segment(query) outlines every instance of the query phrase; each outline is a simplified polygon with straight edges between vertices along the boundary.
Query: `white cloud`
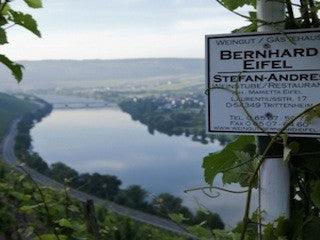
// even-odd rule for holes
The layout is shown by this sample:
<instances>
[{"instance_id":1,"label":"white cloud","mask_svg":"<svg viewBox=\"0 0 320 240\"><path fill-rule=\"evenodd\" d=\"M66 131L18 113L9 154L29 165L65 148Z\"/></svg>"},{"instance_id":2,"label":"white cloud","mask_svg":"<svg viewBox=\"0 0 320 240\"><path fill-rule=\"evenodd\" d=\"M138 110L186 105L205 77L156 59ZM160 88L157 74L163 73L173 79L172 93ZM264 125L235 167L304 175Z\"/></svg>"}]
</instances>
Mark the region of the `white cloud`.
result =
<instances>
[{"instance_id":1,"label":"white cloud","mask_svg":"<svg viewBox=\"0 0 320 240\"><path fill-rule=\"evenodd\" d=\"M104 19L104 21L111 21L101 25L95 25L90 28L81 22L75 27L66 23L65 25L54 25L49 28L45 26L41 26L43 38L39 39L34 36L30 33L19 28L13 28L9 30L9 45L0 46L0 51L4 53L15 60L26 59L34 60L39 59L90 59L94 58L107 59L133 58L148 57L204 57L204 35L209 34L228 33L233 29L247 24L243 19L214 4L207 0L200 0L196 2L189 0L176 0L176 4L180 5L176 10L172 9L167 9L177 13L176 17L166 18L165 11L155 12L155 16L159 16L159 21L148 25L148 21L131 23L129 18L121 24L116 26L111 23L116 23L116 19ZM126 0L126 2L139 2L145 0ZM142 18L148 18L148 13L145 17L142 12ZM49 19L45 22L49 24ZM69 15L60 15L65 17Z\"/></svg>"},{"instance_id":2,"label":"white cloud","mask_svg":"<svg viewBox=\"0 0 320 240\"><path fill-rule=\"evenodd\" d=\"M213 18L208 18L192 20L185 20L179 21L173 26L178 30L193 30L210 31L213 33L223 33L230 32L231 30L244 25L246 23L240 19L236 18L217 18L211 17Z\"/></svg>"}]
</instances>

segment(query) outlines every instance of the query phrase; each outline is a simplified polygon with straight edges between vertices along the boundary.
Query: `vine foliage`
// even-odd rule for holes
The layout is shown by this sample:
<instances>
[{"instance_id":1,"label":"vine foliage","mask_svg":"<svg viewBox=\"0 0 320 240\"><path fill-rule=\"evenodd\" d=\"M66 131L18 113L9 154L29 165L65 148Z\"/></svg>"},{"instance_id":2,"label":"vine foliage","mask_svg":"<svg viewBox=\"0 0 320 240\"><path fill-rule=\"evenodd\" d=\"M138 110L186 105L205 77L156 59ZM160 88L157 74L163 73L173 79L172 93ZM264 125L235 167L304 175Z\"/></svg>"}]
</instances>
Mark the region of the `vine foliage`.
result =
<instances>
[{"instance_id":1,"label":"vine foliage","mask_svg":"<svg viewBox=\"0 0 320 240\"><path fill-rule=\"evenodd\" d=\"M41 38L41 34L38 28L37 23L34 19L30 14L26 14L22 12L14 10L10 5L11 0L0 0L0 45L8 44L7 31L12 27L18 25L31 32L37 36ZM15 79L19 82L22 80L23 74L23 67L20 63L15 63L6 56L0 53L0 62L6 66L11 72ZM23 0L30 8L42 8L42 0Z\"/></svg>"},{"instance_id":2,"label":"vine foliage","mask_svg":"<svg viewBox=\"0 0 320 240\"><path fill-rule=\"evenodd\" d=\"M257 139L251 136L244 136L238 137L235 141L228 144L222 151L208 155L203 159L204 178L209 187L214 189L214 181L218 173L222 175L222 180L224 184L237 183L246 188L247 198L244 214L243 221L230 232L225 232L223 239L258 239L258 230L261 226L260 219L263 215L256 211L250 216L250 209L252 192L257 186L259 169L272 148L280 146L283 150L283 160L289 167L291 176L290 185L290 218L286 220L284 216L280 216L276 221L263 226L263 239L269 240L280 239L318 239L320 231L320 139L302 138L289 138L285 130L294 122L298 119L305 118L309 123L320 117L320 104L316 104L305 110L293 118L280 129L274 136L270 136L270 142L264 152L259 154L257 150ZM286 7L286 14L285 25L286 29L312 28L316 28L320 27L318 13L320 7L320 1L308 0L293 1L289 0L271 0L285 3ZM217 0L219 3L232 12L250 21L250 25L234 30L237 32L250 32L257 31L257 24L268 24L273 25L276 23L267 23L258 19L255 11L256 5L256 0ZM236 11L245 5L250 5L253 10L246 16ZM259 125L258 124L248 110L244 108L244 104L240 104L245 112L255 125ZM226 90L230 91L238 97L238 102L243 103L235 86L235 90L229 89L215 89L218 90ZM211 239L217 239L214 235Z\"/></svg>"}]
</instances>

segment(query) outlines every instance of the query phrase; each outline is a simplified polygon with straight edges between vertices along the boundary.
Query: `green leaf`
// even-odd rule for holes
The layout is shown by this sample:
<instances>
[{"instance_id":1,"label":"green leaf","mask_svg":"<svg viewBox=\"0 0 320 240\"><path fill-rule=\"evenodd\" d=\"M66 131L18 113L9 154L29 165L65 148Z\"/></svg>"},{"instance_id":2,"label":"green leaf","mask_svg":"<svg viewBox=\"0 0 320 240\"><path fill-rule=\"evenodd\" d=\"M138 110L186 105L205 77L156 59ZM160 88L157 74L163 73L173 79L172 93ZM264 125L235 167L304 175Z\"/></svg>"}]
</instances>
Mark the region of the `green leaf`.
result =
<instances>
[{"instance_id":1,"label":"green leaf","mask_svg":"<svg viewBox=\"0 0 320 240\"><path fill-rule=\"evenodd\" d=\"M258 27L257 13L255 12L249 12L250 20L248 20L252 23L251 24L234 30L232 31L233 33L240 32L256 32Z\"/></svg>"},{"instance_id":2,"label":"green leaf","mask_svg":"<svg viewBox=\"0 0 320 240\"><path fill-rule=\"evenodd\" d=\"M221 151L217 153L211 154L210 154L203 159L204 176L206 182L210 185L212 185L215 177L217 174L227 169L232 167L235 163L237 159L236 151L241 151L255 142L255 140L254 136L239 136L235 141L230 143Z\"/></svg>"},{"instance_id":3,"label":"green leaf","mask_svg":"<svg viewBox=\"0 0 320 240\"><path fill-rule=\"evenodd\" d=\"M36 21L33 18L30 14L25 14L21 12L17 12L11 9L9 10L10 16L11 14L10 20L19 25L25 28L33 33L39 37L41 37L41 34L39 30L38 29Z\"/></svg>"},{"instance_id":4,"label":"green leaf","mask_svg":"<svg viewBox=\"0 0 320 240\"><path fill-rule=\"evenodd\" d=\"M29 7L34 8L42 8L42 0L24 0L27 4Z\"/></svg>"},{"instance_id":5,"label":"green leaf","mask_svg":"<svg viewBox=\"0 0 320 240\"><path fill-rule=\"evenodd\" d=\"M212 229L212 232L216 238L216 239L231 240L235 239L235 238L232 233L231 233L227 231L218 229L214 229L213 231Z\"/></svg>"},{"instance_id":6,"label":"green leaf","mask_svg":"<svg viewBox=\"0 0 320 240\"><path fill-rule=\"evenodd\" d=\"M247 187L250 180L257 166L258 160L261 158L253 158L254 156L248 152L238 151L235 152L237 159L234 165L239 166L229 171L224 172L223 177L222 179L224 183L230 184L233 183L238 183L243 187ZM257 185L257 182L255 182L254 187L258 186Z\"/></svg>"},{"instance_id":7,"label":"green leaf","mask_svg":"<svg viewBox=\"0 0 320 240\"><path fill-rule=\"evenodd\" d=\"M4 55L0 54L0 62L4 64L6 66L11 70L12 74L18 82L20 82L22 78L23 75L22 70L24 68L23 65L19 64L13 62Z\"/></svg>"},{"instance_id":8,"label":"green leaf","mask_svg":"<svg viewBox=\"0 0 320 240\"><path fill-rule=\"evenodd\" d=\"M72 225L70 221L66 219L62 218L64 219L60 219L58 222L58 224L62 227L72 228Z\"/></svg>"},{"instance_id":9,"label":"green leaf","mask_svg":"<svg viewBox=\"0 0 320 240\"><path fill-rule=\"evenodd\" d=\"M272 240L277 239L277 237L274 232L274 228L273 223L269 223L268 225L267 223L267 227L266 225L263 232L263 238L266 240Z\"/></svg>"},{"instance_id":10,"label":"green leaf","mask_svg":"<svg viewBox=\"0 0 320 240\"><path fill-rule=\"evenodd\" d=\"M8 43L7 39L6 32L3 28L0 28L0 45L2 45Z\"/></svg>"},{"instance_id":11,"label":"green leaf","mask_svg":"<svg viewBox=\"0 0 320 240\"><path fill-rule=\"evenodd\" d=\"M57 236L54 234L44 234L40 236L34 238L34 240L57 240ZM67 238L67 236L63 235L58 235L58 239L62 240L66 240Z\"/></svg>"},{"instance_id":12,"label":"green leaf","mask_svg":"<svg viewBox=\"0 0 320 240\"><path fill-rule=\"evenodd\" d=\"M310 193L311 199L312 201L317 208L320 208L320 181L314 181L310 183L311 187L311 195Z\"/></svg>"},{"instance_id":13,"label":"green leaf","mask_svg":"<svg viewBox=\"0 0 320 240\"><path fill-rule=\"evenodd\" d=\"M184 214L178 213L180 214L174 213L170 214L169 215L170 219L175 222L179 224L180 224L184 221L189 219L187 218L186 218L182 215Z\"/></svg>"},{"instance_id":14,"label":"green leaf","mask_svg":"<svg viewBox=\"0 0 320 240\"><path fill-rule=\"evenodd\" d=\"M210 230L207 229L200 225L193 225L195 226L191 226L186 229L191 233L195 235L201 239L208 239L207 237L211 235L211 234Z\"/></svg>"},{"instance_id":15,"label":"green leaf","mask_svg":"<svg viewBox=\"0 0 320 240\"><path fill-rule=\"evenodd\" d=\"M43 203L39 203L39 204L27 206L28 205L22 206L21 205L20 209L22 212L29 213L34 209L35 209L44 205Z\"/></svg>"},{"instance_id":16,"label":"green leaf","mask_svg":"<svg viewBox=\"0 0 320 240\"><path fill-rule=\"evenodd\" d=\"M258 232L256 231L258 230L256 224L254 223L249 223L246 230L246 240L253 240L257 239ZM238 235L242 233L244 229L244 225L242 220L241 222L238 223L236 227L232 229L232 232ZM241 239L238 237L234 238L232 239Z\"/></svg>"},{"instance_id":17,"label":"green leaf","mask_svg":"<svg viewBox=\"0 0 320 240\"><path fill-rule=\"evenodd\" d=\"M4 17L0 15L0 26L2 26L8 23L8 22Z\"/></svg>"},{"instance_id":18,"label":"green leaf","mask_svg":"<svg viewBox=\"0 0 320 240\"><path fill-rule=\"evenodd\" d=\"M294 229L292 229L292 225L291 225L290 221L283 216L281 216L273 222L268 224L267 225L264 229L263 234L263 239L266 240L271 240L278 239L276 240L285 239L291 239L293 238L288 238Z\"/></svg>"},{"instance_id":19,"label":"green leaf","mask_svg":"<svg viewBox=\"0 0 320 240\"><path fill-rule=\"evenodd\" d=\"M27 194L19 193L21 192L12 191L11 190L10 195L21 201L29 201L31 199L31 195Z\"/></svg>"},{"instance_id":20,"label":"green leaf","mask_svg":"<svg viewBox=\"0 0 320 240\"><path fill-rule=\"evenodd\" d=\"M2 16L7 15L10 8L10 7L7 3L5 4L5 3L1 3L0 6L1 10L2 8L1 14ZM4 4L6 5L4 7L3 8L3 4Z\"/></svg>"},{"instance_id":21,"label":"green leaf","mask_svg":"<svg viewBox=\"0 0 320 240\"><path fill-rule=\"evenodd\" d=\"M0 188L1 192L3 190L8 190L13 189L13 187L7 183L0 183Z\"/></svg>"},{"instance_id":22,"label":"green leaf","mask_svg":"<svg viewBox=\"0 0 320 240\"><path fill-rule=\"evenodd\" d=\"M255 7L256 7L256 0L221 0L221 1L228 9L233 10L238 9L236 8L243 7L245 5L251 5Z\"/></svg>"},{"instance_id":23,"label":"green leaf","mask_svg":"<svg viewBox=\"0 0 320 240\"><path fill-rule=\"evenodd\" d=\"M68 210L75 213L79 213L80 212L79 208L73 205L69 205L71 206L68 206Z\"/></svg>"},{"instance_id":24,"label":"green leaf","mask_svg":"<svg viewBox=\"0 0 320 240\"><path fill-rule=\"evenodd\" d=\"M19 182L21 182L25 179L27 175L23 174L24 175L20 175L18 179Z\"/></svg>"}]
</instances>

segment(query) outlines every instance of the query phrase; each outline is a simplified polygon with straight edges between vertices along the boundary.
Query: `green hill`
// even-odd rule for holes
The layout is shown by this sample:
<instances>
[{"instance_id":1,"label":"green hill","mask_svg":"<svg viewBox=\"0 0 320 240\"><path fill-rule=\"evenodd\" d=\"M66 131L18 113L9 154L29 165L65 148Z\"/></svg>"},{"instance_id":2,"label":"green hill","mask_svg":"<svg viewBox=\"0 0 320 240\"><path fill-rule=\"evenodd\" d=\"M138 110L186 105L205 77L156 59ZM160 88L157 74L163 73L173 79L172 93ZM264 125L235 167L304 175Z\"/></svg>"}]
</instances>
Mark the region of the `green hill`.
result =
<instances>
[{"instance_id":1,"label":"green hill","mask_svg":"<svg viewBox=\"0 0 320 240\"><path fill-rule=\"evenodd\" d=\"M31 99L21 95L19 96L12 96L4 93L0 93L0 143L4 136L12 121L12 120L21 116L27 112L31 111L36 108L36 104L30 101Z\"/></svg>"}]
</instances>

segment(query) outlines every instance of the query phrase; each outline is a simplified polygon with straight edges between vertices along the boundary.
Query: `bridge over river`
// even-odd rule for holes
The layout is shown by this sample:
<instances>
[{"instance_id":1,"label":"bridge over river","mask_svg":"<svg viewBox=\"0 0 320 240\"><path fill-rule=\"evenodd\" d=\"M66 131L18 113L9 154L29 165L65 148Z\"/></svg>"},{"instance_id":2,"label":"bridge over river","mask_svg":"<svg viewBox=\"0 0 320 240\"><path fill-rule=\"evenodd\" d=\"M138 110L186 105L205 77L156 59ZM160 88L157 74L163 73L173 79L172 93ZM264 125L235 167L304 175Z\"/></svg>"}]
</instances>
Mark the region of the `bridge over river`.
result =
<instances>
[{"instance_id":1,"label":"bridge over river","mask_svg":"<svg viewBox=\"0 0 320 240\"><path fill-rule=\"evenodd\" d=\"M105 102L89 101L79 102L81 101L77 101L73 102L52 102L51 105L52 105L54 109L73 109L90 108L101 108L113 106L112 104Z\"/></svg>"}]
</instances>

